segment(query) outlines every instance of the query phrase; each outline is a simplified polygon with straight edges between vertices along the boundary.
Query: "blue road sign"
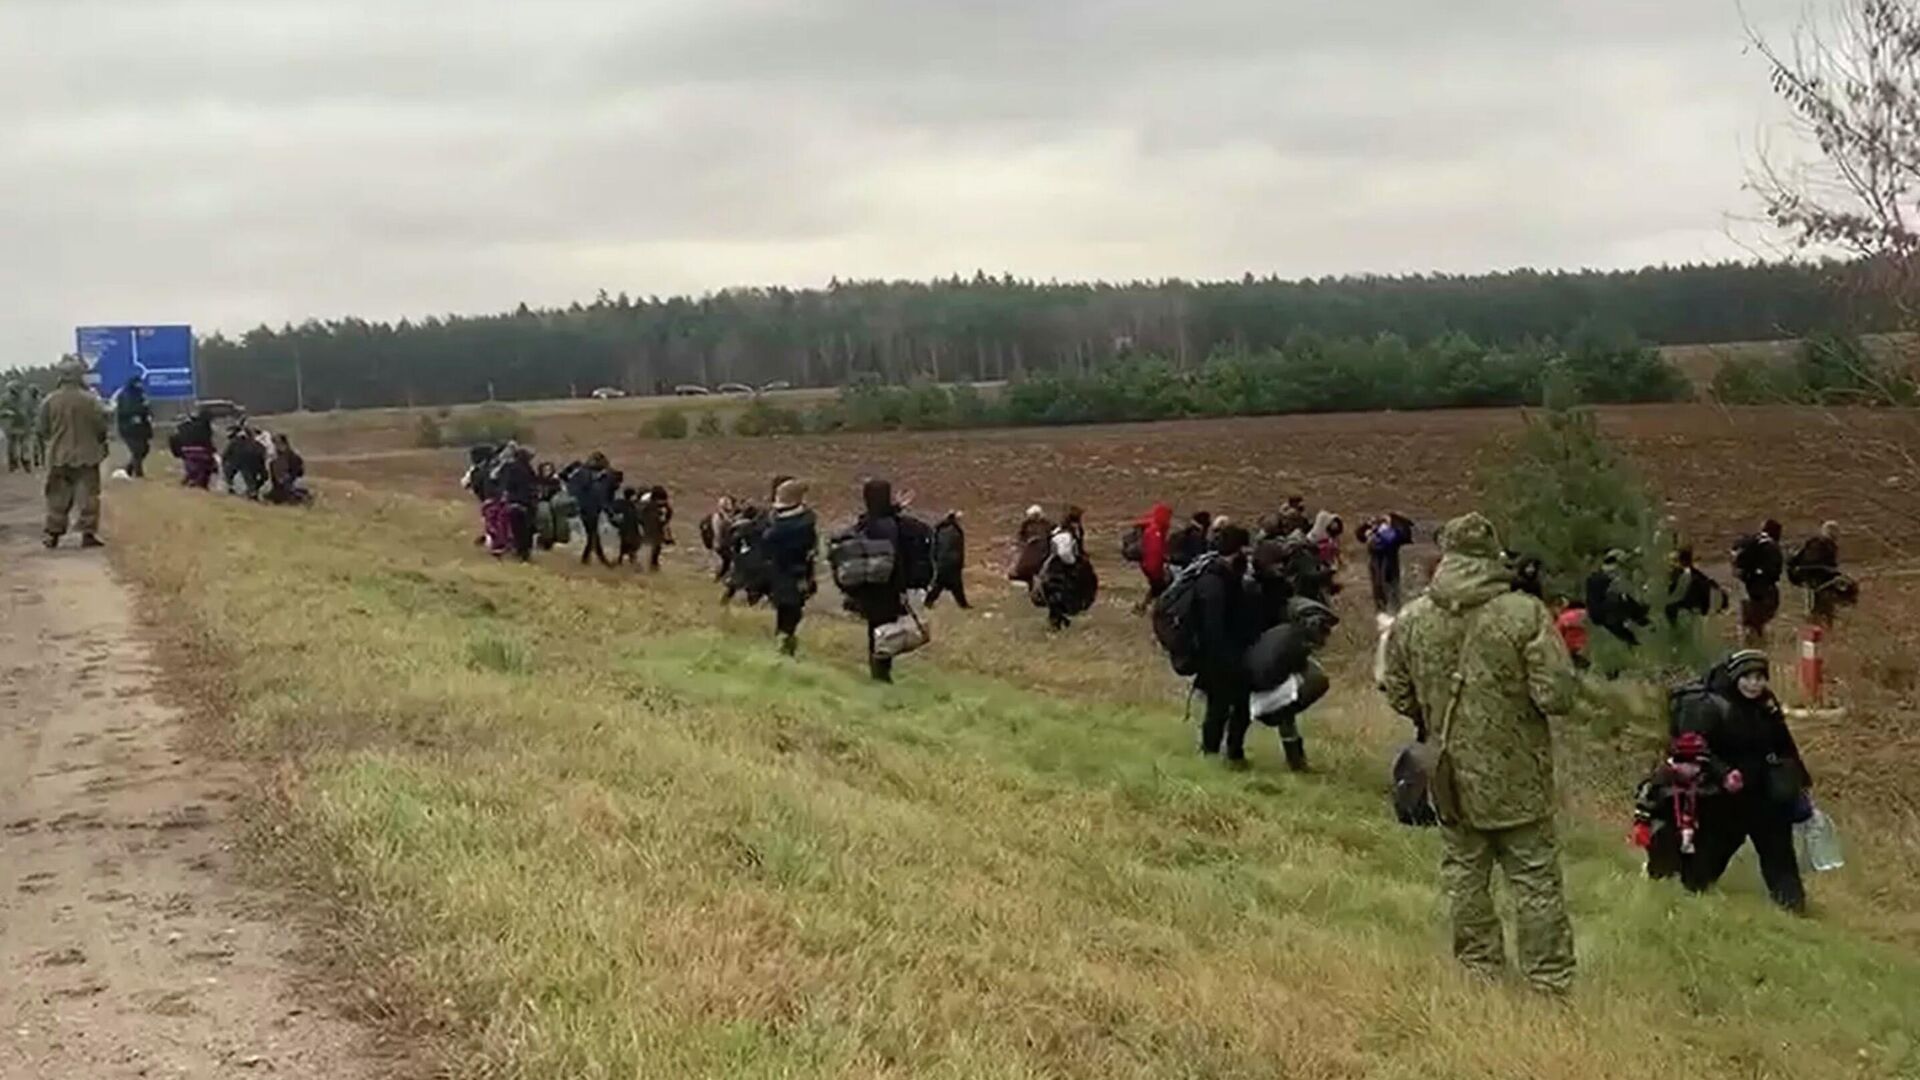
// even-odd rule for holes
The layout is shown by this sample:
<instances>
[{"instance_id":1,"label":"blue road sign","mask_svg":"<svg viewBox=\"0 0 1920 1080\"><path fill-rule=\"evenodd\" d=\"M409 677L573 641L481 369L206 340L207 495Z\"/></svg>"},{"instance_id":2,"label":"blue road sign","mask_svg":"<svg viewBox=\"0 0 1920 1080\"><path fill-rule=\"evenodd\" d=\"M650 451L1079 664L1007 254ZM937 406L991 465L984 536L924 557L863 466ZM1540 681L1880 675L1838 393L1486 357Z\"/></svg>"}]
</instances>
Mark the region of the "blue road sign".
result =
<instances>
[{"instance_id":1,"label":"blue road sign","mask_svg":"<svg viewBox=\"0 0 1920 1080\"><path fill-rule=\"evenodd\" d=\"M81 327L76 332L78 353L89 368L88 380L103 397L111 399L134 375L143 376L150 400L191 400L197 396L193 335L190 326L149 326Z\"/></svg>"}]
</instances>

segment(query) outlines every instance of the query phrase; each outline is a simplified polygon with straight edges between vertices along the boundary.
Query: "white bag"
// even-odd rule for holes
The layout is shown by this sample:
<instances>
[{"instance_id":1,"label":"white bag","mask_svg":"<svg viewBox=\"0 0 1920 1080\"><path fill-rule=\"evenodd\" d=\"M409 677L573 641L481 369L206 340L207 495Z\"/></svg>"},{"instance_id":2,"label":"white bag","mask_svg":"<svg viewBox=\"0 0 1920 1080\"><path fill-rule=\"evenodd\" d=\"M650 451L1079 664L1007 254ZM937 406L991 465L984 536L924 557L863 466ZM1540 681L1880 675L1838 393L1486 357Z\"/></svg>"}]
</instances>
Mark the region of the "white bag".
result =
<instances>
[{"instance_id":1,"label":"white bag","mask_svg":"<svg viewBox=\"0 0 1920 1080\"><path fill-rule=\"evenodd\" d=\"M876 657L883 659L891 659L916 651L929 643L932 637L924 620L910 607L899 619L873 628L873 650Z\"/></svg>"},{"instance_id":2,"label":"white bag","mask_svg":"<svg viewBox=\"0 0 1920 1080\"><path fill-rule=\"evenodd\" d=\"M1832 820L1822 809L1816 807L1807 821L1795 825L1796 838L1800 841L1807 865L1816 872L1828 872L1840 869L1845 865L1843 853L1837 831Z\"/></svg>"},{"instance_id":3,"label":"white bag","mask_svg":"<svg viewBox=\"0 0 1920 1080\"><path fill-rule=\"evenodd\" d=\"M1298 699L1302 683L1301 676L1297 674L1290 677L1277 686L1267 691L1259 691L1252 694L1250 704L1250 713L1256 719L1280 712L1295 703Z\"/></svg>"}]
</instances>

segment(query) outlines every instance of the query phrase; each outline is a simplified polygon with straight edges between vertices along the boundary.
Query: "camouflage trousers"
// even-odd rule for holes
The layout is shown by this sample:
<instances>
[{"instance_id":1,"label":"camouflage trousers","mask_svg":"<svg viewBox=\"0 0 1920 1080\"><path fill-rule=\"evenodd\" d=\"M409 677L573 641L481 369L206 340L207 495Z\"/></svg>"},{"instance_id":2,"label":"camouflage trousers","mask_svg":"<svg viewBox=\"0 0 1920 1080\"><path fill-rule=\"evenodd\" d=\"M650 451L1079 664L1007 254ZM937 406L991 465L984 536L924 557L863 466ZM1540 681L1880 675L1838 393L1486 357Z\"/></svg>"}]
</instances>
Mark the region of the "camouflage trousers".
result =
<instances>
[{"instance_id":1,"label":"camouflage trousers","mask_svg":"<svg viewBox=\"0 0 1920 1080\"><path fill-rule=\"evenodd\" d=\"M1558 994L1570 989L1575 967L1572 928L1564 905L1563 886L1553 822L1549 819L1499 831L1450 826L1444 830L1443 882L1451 902L1454 954L1461 963L1477 973L1496 976L1506 967L1502 928L1492 897L1492 872L1497 864L1504 874L1514 900L1518 968L1535 988Z\"/></svg>"},{"instance_id":2,"label":"camouflage trousers","mask_svg":"<svg viewBox=\"0 0 1920 1080\"><path fill-rule=\"evenodd\" d=\"M6 435L7 466L9 471L31 470L34 462L33 437L30 432L22 431L18 432L8 431Z\"/></svg>"},{"instance_id":3,"label":"camouflage trousers","mask_svg":"<svg viewBox=\"0 0 1920 1080\"><path fill-rule=\"evenodd\" d=\"M78 530L85 536L98 532L101 506L101 485L100 470L97 466L55 466L49 469L45 483L46 513L45 531L49 536L58 537L67 533L69 518L77 505Z\"/></svg>"}]
</instances>

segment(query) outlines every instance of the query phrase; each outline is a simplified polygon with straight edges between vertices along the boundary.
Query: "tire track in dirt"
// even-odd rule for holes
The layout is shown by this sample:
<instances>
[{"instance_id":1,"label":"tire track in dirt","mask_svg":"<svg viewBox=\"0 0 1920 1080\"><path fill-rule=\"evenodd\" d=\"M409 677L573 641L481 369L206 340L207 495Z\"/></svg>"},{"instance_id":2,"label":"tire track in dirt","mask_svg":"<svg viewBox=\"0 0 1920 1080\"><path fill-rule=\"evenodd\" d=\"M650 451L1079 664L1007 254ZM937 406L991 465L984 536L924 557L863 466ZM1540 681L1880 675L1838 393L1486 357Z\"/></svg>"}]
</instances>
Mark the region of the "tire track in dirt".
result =
<instances>
[{"instance_id":1,"label":"tire track in dirt","mask_svg":"<svg viewBox=\"0 0 1920 1080\"><path fill-rule=\"evenodd\" d=\"M155 661L137 633L128 596L99 552L39 547L39 495L30 477L0 479L0 1077L17 1080L270 1075L348 1080L379 1075L369 1034L295 994L291 954L300 944L291 930L273 921L263 898L236 882L229 865L244 774L234 765L206 760L182 749L182 717L154 695Z\"/></svg>"}]
</instances>

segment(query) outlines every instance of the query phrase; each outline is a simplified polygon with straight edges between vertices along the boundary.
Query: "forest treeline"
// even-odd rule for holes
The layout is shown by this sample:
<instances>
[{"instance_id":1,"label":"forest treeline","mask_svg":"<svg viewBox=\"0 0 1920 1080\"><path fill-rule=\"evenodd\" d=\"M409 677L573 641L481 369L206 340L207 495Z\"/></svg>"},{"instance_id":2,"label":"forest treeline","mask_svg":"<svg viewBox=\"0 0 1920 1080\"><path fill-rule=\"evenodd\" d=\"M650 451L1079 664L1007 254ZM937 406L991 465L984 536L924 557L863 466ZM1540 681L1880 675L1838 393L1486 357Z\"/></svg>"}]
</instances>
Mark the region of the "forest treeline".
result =
<instances>
[{"instance_id":1,"label":"forest treeline","mask_svg":"<svg viewBox=\"0 0 1920 1080\"><path fill-rule=\"evenodd\" d=\"M1363 277L1296 281L1252 277L1216 283L1050 284L983 275L930 282L837 282L823 289L731 289L700 298L637 299L603 294L587 305L383 323L353 318L249 331L236 340L216 335L201 342L199 361L203 396L231 398L258 412L452 403L579 396L605 385L648 394L687 384L842 386L865 380L893 384L1087 375L1117 362L1154 358L1186 370L1216 356L1257 356L1282 348L1302 334L1361 340L1384 334L1422 343L1457 333L1496 347L1570 336L1597 326L1663 345L1795 337L1841 325L1862 329L1860 312L1843 311L1838 264L1726 264L1609 272L1511 272L1474 276Z\"/></svg>"},{"instance_id":2,"label":"forest treeline","mask_svg":"<svg viewBox=\"0 0 1920 1080\"><path fill-rule=\"evenodd\" d=\"M1159 359L1124 360L1087 372L1043 372L1009 383L1000 391L983 392L972 383L917 382L904 386L857 379L831 398L801 409L760 396L737 412L716 405L667 405L652 411L639 429L642 436L675 439L698 435L766 436L811 433L1041 426L1343 411L1358 412L1528 405L1546 402L1629 403L1686 400L1694 391L1682 374L1655 349L1586 333L1566 343L1536 341L1512 348L1483 346L1457 333L1415 346L1392 334L1366 339L1330 339L1303 332L1282 348L1251 355L1219 355L1187 368ZM500 441L526 431L523 419L506 406L489 406L445 424L422 413L419 444L437 446Z\"/></svg>"}]
</instances>

